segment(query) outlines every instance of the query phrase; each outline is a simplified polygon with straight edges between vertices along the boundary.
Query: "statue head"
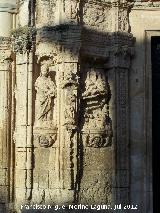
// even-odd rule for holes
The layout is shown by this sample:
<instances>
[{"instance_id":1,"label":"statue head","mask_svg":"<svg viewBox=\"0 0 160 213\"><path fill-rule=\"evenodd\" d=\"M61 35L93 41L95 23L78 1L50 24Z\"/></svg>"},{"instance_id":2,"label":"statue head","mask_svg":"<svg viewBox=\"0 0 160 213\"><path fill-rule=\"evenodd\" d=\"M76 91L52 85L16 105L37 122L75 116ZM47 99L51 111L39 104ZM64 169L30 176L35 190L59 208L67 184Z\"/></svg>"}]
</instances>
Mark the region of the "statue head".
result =
<instances>
[{"instance_id":1,"label":"statue head","mask_svg":"<svg viewBox=\"0 0 160 213\"><path fill-rule=\"evenodd\" d=\"M43 76L47 77L49 73L49 66L47 62L48 61L42 61L41 64L41 76Z\"/></svg>"}]
</instances>

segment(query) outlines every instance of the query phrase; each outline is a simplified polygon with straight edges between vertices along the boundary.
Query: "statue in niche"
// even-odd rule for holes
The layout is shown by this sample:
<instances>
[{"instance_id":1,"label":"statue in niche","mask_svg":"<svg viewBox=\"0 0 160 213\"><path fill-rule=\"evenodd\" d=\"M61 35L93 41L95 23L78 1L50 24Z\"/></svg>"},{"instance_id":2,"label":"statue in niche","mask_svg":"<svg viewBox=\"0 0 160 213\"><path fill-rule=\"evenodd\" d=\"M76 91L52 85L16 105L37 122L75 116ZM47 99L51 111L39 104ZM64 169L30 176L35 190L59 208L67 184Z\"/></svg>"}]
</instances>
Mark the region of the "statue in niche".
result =
<instances>
[{"instance_id":1,"label":"statue in niche","mask_svg":"<svg viewBox=\"0 0 160 213\"><path fill-rule=\"evenodd\" d=\"M95 71L93 70L91 70L87 75L87 77L85 82L86 88L85 86L85 91L83 95L84 97L91 96L101 95L105 94L105 93L107 90L106 83L101 77L97 76Z\"/></svg>"},{"instance_id":2,"label":"statue in niche","mask_svg":"<svg viewBox=\"0 0 160 213\"><path fill-rule=\"evenodd\" d=\"M35 126L38 127L48 127L52 126L53 118L54 103L56 95L56 86L49 75L49 66L46 61L45 61L41 63L41 71L40 75L37 79L35 83L35 88L37 92L36 95L36 103L35 112L36 116L35 121Z\"/></svg>"},{"instance_id":3,"label":"statue in niche","mask_svg":"<svg viewBox=\"0 0 160 213\"><path fill-rule=\"evenodd\" d=\"M112 142L112 124L111 119L109 115L109 106L108 106L111 95L110 92L110 88L105 75L104 71L100 69L92 68L87 74L85 82L85 90L83 94L84 114L84 120L83 131L85 132L86 136L84 140L86 141L86 146L98 148L99 147L104 147L111 146Z\"/></svg>"}]
</instances>

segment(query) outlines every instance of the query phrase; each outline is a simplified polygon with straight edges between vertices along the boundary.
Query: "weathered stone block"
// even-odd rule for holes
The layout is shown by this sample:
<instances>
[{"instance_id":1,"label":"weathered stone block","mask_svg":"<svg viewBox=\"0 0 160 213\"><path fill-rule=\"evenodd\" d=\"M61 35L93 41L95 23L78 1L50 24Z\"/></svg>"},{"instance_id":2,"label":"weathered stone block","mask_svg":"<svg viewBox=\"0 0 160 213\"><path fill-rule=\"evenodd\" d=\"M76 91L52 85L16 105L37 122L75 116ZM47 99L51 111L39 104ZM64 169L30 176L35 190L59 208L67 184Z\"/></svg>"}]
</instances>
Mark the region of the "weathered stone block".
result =
<instances>
[{"instance_id":1,"label":"weathered stone block","mask_svg":"<svg viewBox=\"0 0 160 213\"><path fill-rule=\"evenodd\" d=\"M26 181L27 175L26 174L26 170L17 168L16 173L16 179L15 180L16 184L16 188L25 188L26 186Z\"/></svg>"},{"instance_id":2,"label":"weathered stone block","mask_svg":"<svg viewBox=\"0 0 160 213\"><path fill-rule=\"evenodd\" d=\"M5 169L0 169L0 186L5 186L7 183L7 170Z\"/></svg>"},{"instance_id":3,"label":"weathered stone block","mask_svg":"<svg viewBox=\"0 0 160 213\"><path fill-rule=\"evenodd\" d=\"M86 148L84 152L85 153L84 156L83 166L85 167L85 170L97 170L108 169L108 170L112 169L113 165L112 158L112 151L111 149L107 147L108 148L103 148L99 149L95 148Z\"/></svg>"},{"instance_id":4,"label":"weathered stone block","mask_svg":"<svg viewBox=\"0 0 160 213\"><path fill-rule=\"evenodd\" d=\"M48 175L49 171L42 171L44 172L39 172L38 178L39 188L41 189L45 189L49 188L49 173Z\"/></svg>"},{"instance_id":5,"label":"weathered stone block","mask_svg":"<svg viewBox=\"0 0 160 213\"><path fill-rule=\"evenodd\" d=\"M16 157L16 167L19 169L26 169L26 153L25 149L17 148Z\"/></svg>"},{"instance_id":6,"label":"weathered stone block","mask_svg":"<svg viewBox=\"0 0 160 213\"><path fill-rule=\"evenodd\" d=\"M58 178L57 171L53 170L50 170L49 173L49 188L51 189L55 189L59 188L59 183Z\"/></svg>"},{"instance_id":7,"label":"weathered stone block","mask_svg":"<svg viewBox=\"0 0 160 213\"><path fill-rule=\"evenodd\" d=\"M0 186L0 203L7 203L8 195L8 187L6 186Z\"/></svg>"}]
</instances>

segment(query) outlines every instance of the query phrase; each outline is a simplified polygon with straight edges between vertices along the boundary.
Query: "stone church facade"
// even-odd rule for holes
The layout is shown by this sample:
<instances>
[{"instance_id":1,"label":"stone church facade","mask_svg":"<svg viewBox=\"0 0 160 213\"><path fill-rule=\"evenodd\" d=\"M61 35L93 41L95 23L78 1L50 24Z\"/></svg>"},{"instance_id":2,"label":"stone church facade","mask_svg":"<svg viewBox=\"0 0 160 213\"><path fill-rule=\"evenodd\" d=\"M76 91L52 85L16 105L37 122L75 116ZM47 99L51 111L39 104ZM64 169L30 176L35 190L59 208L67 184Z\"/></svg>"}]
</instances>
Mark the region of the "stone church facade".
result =
<instances>
[{"instance_id":1,"label":"stone church facade","mask_svg":"<svg viewBox=\"0 0 160 213\"><path fill-rule=\"evenodd\" d=\"M2 0L0 4L0 212L4 213L13 212L24 212L21 205L43 204L48 205L65 205L74 204L95 205L104 204L113 206L121 204L124 212L134 212L153 213L152 142L152 82L151 41L154 36L160 36L160 1L99 0L20 0L16 2L7 0ZM137 211L129 207L125 209L126 205L137 205Z\"/></svg>"}]
</instances>

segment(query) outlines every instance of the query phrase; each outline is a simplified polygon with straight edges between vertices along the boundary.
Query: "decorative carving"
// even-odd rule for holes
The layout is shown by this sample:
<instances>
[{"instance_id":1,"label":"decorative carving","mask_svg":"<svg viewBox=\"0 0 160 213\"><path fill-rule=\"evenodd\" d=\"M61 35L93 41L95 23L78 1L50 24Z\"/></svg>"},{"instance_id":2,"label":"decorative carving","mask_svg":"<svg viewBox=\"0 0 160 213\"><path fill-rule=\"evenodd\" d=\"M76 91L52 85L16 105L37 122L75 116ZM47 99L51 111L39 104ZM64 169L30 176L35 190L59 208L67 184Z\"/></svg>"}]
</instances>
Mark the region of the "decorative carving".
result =
<instances>
[{"instance_id":1,"label":"decorative carving","mask_svg":"<svg viewBox=\"0 0 160 213\"><path fill-rule=\"evenodd\" d=\"M105 95L106 91L107 91L107 87L105 82L100 75L97 75L94 69L90 71L87 75L86 81L85 84L86 85L85 88L85 92L83 93L83 97L88 98L97 96L101 95Z\"/></svg>"},{"instance_id":2,"label":"decorative carving","mask_svg":"<svg viewBox=\"0 0 160 213\"><path fill-rule=\"evenodd\" d=\"M76 94L73 93L76 91L68 90L66 92L66 96L64 113L64 126L66 126L67 130L71 130L76 128Z\"/></svg>"},{"instance_id":3,"label":"decorative carving","mask_svg":"<svg viewBox=\"0 0 160 213\"><path fill-rule=\"evenodd\" d=\"M36 104L35 111L36 113L35 126L43 127L54 126L53 122L52 124L53 118L53 111L55 103L54 98L55 100L56 94L56 87L54 82L52 81L50 76L49 75L49 66L46 61L43 61L41 64L41 73L39 77L37 79L35 83L35 88L37 92L36 97Z\"/></svg>"},{"instance_id":4,"label":"decorative carving","mask_svg":"<svg viewBox=\"0 0 160 213\"><path fill-rule=\"evenodd\" d=\"M14 170L16 174L12 181L14 186L18 186L15 191L16 204L19 208L19 203L25 203L25 199L21 201L21 195L25 195L30 203L40 203L45 204L50 202L60 204L62 200L68 203L79 203L86 199L86 204L99 203L110 203L113 196L112 191L113 185L112 181L113 161L114 150L110 148L112 144L112 119L110 111L110 100L111 96L110 85L107 78L107 72L109 73L115 95L111 105L116 116L113 124L117 125L116 134L119 143L116 144L116 162L115 167L116 171L124 167L116 166L129 161L122 155L128 146L128 133L127 122L128 118L127 87L127 74L130 64L132 35L127 33L129 26L128 14L129 8L127 0L42 0L33 1L29 0L20 0L27 3L20 8L19 18L25 10L30 12L23 18L30 24L35 24L37 28L36 43L36 48L32 48L34 41L34 28L20 28L13 32L13 49L18 55L12 54L16 65L12 69L0 69L9 71L5 75L8 79L4 86L10 91L8 81L12 83L11 88L17 83L16 105L12 97L12 114L9 118L15 114L16 118L11 121L15 130L16 148L23 147L24 151L23 155L16 153L15 161L16 166ZM40 76L36 74L38 69L36 62L42 61ZM57 72L49 72L54 62ZM28 180L19 186L18 178ZM28 146L32 151L26 153ZM11 146L12 155L15 149ZM0 60L4 61L4 57L0 56ZM116 100L116 109L113 105ZM82 191L82 200L79 199ZM108 70L103 70L105 65ZM35 14L37 19L33 21ZM35 161L33 166L33 156Z\"/></svg>"},{"instance_id":5,"label":"decorative carving","mask_svg":"<svg viewBox=\"0 0 160 213\"><path fill-rule=\"evenodd\" d=\"M110 9L111 5L101 1L102 2L93 1L91 0L87 2L84 7L84 15L83 20L85 25L94 29L97 29L105 31L109 31L111 27L111 22L107 21L112 19L108 18L111 16Z\"/></svg>"},{"instance_id":6,"label":"decorative carving","mask_svg":"<svg viewBox=\"0 0 160 213\"><path fill-rule=\"evenodd\" d=\"M52 64L50 60L41 60L41 70L40 75L37 79L35 83L36 96L35 107L35 118L34 131L34 135L35 139L41 147L50 147L55 143L57 136L57 131L56 122L54 117L55 113L55 109L57 92L56 86L53 80L51 79L50 70Z\"/></svg>"},{"instance_id":7,"label":"decorative carving","mask_svg":"<svg viewBox=\"0 0 160 213\"><path fill-rule=\"evenodd\" d=\"M65 63L65 71L63 73L61 87L62 85L62 88L70 87L74 87L72 86L76 87L78 86L78 82L79 78L77 75L77 71L74 66L76 65L73 63Z\"/></svg>"},{"instance_id":8,"label":"decorative carving","mask_svg":"<svg viewBox=\"0 0 160 213\"><path fill-rule=\"evenodd\" d=\"M112 128L111 123L109 123L105 126L107 127L106 131L100 131L90 130L90 131L87 135L85 132L86 136L86 146L91 147L98 148L102 147L106 147L111 146L112 138Z\"/></svg>"},{"instance_id":9,"label":"decorative carving","mask_svg":"<svg viewBox=\"0 0 160 213\"><path fill-rule=\"evenodd\" d=\"M143 9L142 8L144 9L147 8L145 9L150 8L157 8L158 7L159 9L160 5L160 2L158 1L151 0L148 0L144 1L135 1L134 4L134 8L139 8Z\"/></svg>"},{"instance_id":10,"label":"decorative carving","mask_svg":"<svg viewBox=\"0 0 160 213\"><path fill-rule=\"evenodd\" d=\"M112 127L111 120L109 116L109 109L108 104L110 97L110 91L109 86L106 81L104 74L102 70L97 69L93 68L95 69L91 69L91 71L87 73L87 77L85 83L85 90L83 94L84 112L84 123L82 132L87 135L86 136L86 146L95 147L105 147L111 145L112 133Z\"/></svg>"},{"instance_id":11,"label":"decorative carving","mask_svg":"<svg viewBox=\"0 0 160 213\"><path fill-rule=\"evenodd\" d=\"M118 27L119 31L126 32L130 31L129 30L129 19L128 10L125 8L121 8L123 9L119 9L119 15L118 19L119 25Z\"/></svg>"},{"instance_id":12,"label":"decorative carving","mask_svg":"<svg viewBox=\"0 0 160 213\"><path fill-rule=\"evenodd\" d=\"M12 47L13 51L17 53L24 54L28 51L30 51L32 49L32 45L36 32L35 28L27 27L22 27L18 29L17 29L12 32Z\"/></svg>"},{"instance_id":13,"label":"decorative carving","mask_svg":"<svg viewBox=\"0 0 160 213\"><path fill-rule=\"evenodd\" d=\"M37 23L40 25L48 25L54 22L56 7L56 0L38 0L37 3Z\"/></svg>"},{"instance_id":14,"label":"decorative carving","mask_svg":"<svg viewBox=\"0 0 160 213\"><path fill-rule=\"evenodd\" d=\"M56 142L57 133L56 135L56 133L54 134L40 134L42 135L38 134L35 138L35 140L37 140L40 146L45 148L50 147Z\"/></svg>"},{"instance_id":15,"label":"decorative carving","mask_svg":"<svg viewBox=\"0 0 160 213\"><path fill-rule=\"evenodd\" d=\"M65 7L64 11L66 18L67 22L71 22L75 23L77 21L78 23L80 18L79 15L79 0L65 0L64 3L64 9Z\"/></svg>"}]
</instances>

